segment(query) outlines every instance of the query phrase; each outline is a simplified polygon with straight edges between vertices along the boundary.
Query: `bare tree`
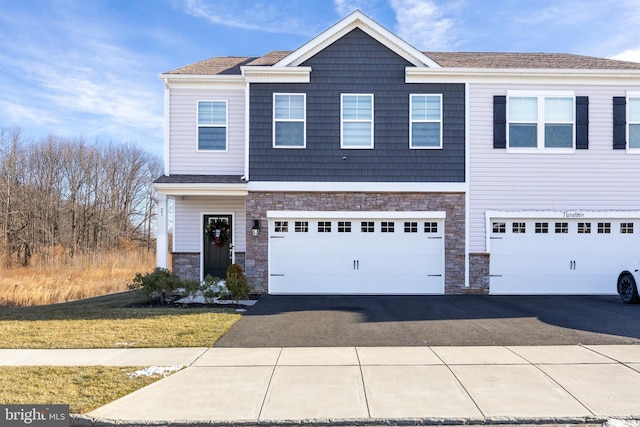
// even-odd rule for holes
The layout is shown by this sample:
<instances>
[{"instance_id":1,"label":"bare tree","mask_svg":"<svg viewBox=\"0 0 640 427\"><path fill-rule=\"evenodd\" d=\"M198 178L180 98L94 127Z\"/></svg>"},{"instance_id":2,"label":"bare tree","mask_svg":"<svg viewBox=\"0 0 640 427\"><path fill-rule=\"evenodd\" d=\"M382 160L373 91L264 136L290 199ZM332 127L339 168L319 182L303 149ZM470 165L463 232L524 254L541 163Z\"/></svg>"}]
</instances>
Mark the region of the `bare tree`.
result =
<instances>
[{"instance_id":1,"label":"bare tree","mask_svg":"<svg viewBox=\"0 0 640 427\"><path fill-rule=\"evenodd\" d=\"M153 238L154 204L151 194L150 184L161 172L161 160L131 144L100 143L90 144L81 138L67 139L50 136L39 141L24 141L18 128L0 130L0 192L2 247L6 263L19 258L26 266L32 253L58 245L66 248L72 257L79 252L88 252L116 248L128 240L150 250Z\"/></svg>"}]
</instances>

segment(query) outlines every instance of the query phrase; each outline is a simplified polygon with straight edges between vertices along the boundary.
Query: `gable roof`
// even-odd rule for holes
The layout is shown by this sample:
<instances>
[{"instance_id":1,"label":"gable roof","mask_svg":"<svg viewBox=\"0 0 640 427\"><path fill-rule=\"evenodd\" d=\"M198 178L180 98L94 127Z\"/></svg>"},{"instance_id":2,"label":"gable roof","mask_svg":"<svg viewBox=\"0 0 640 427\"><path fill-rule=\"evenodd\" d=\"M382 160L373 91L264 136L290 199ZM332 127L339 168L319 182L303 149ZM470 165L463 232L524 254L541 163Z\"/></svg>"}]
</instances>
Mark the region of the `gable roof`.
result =
<instances>
[{"instance_id":1,"label":"gable roof","mask_svg":"<svg viewBox=\"0 0 640 427\"><path fill-rule=\"evenodd\" d=\"M439 68L439 65L433 61L428 57L405 41L376 22L359 10L356 10L346 17L302 46L291 53L273 65L276 67L290 67L299 65L351 31L358 28L412 64L417 67L426 67Z\"/></svg>"}]
</instances>

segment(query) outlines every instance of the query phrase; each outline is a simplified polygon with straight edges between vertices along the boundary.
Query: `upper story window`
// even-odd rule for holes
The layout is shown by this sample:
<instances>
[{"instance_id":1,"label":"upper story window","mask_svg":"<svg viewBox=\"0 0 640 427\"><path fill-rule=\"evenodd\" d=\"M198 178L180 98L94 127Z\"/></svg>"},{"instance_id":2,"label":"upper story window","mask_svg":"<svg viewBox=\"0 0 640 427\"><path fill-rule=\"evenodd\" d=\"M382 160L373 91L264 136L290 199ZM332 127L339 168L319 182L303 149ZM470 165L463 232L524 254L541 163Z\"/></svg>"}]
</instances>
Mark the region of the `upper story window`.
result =
<instances>
[{"instance_id":1,"label":"upper story window","mask_svg":"<svg viewBox=\"0 0 640 427\"><path fill-rule=\"evenodd\" d=\"M415 149L437 149L442 148L442 95L438 94L410 94L410 148Z\"/></svg>"},{"instance_id":2,"label":"upper story window","mask_svg":"<svg viewBox=\"0 0 640 427\"><path fill-rule=\"evenodd\" d=\"M628 126L628 149L640 149L640 93L636 96L629 96L627 106Z\"/></svg>"},{"instance_id":3,"label":"upper story window","mask_svg":"<svg viewBox=\"0 0 640 427\"><path fill-rule=\"evenodd\" d=\"M273 129L273 146L281 148L305 148L306 144L306 94L279 94L277 93L273 95L273 118L274 122Z\"/></svg>"},{"instance_id":4,"label":"upper story window","mask_svg":"<svg viewBox=\"0 0 640 427\"><path fill-rule=\"evenodd\" d=\"M507 148L512 149L574 149L575 118L574 107L575 102L573 94L563 93L538 95L526 93L510 92L507 98Z\"/></svg>"},{"instance_id":5,"label":"upper story window","mask_svg":"<svg viewBox=\"0 0 640 427\"><path fill-rule=\"evenodd\" d=\"M374 107L373 94L341 94L341 148L356 149L364 149L373 148L374 144L374 124L373 120L374 112Z\"/></svg>"},{"instance_id":6,"label":"upper story window","mask_svg":"<svg viewBox=\"0 0 640 427\"><path fill-rule=\"evenodd\" d=\"M197 115L198 133L197 150L223 151L227 151L227 101L197 101Z\"/></svg>"}]
</instances>

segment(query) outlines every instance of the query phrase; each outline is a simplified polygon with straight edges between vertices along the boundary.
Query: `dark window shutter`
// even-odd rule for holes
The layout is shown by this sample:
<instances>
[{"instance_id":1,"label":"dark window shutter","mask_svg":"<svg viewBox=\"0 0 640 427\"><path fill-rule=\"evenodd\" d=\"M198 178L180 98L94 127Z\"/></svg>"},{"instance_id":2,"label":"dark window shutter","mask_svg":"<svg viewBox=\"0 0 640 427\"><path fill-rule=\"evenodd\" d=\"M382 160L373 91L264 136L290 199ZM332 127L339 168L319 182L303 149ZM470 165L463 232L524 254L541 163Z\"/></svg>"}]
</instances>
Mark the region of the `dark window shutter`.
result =
<instances>
[{"instance_id":1,"label":"dark window shutter","mask_svg":"<svg viewBox=\"0 0 640 427\"><path fill-rule=\"evenodd\" d=\"M494 96L493 99L494 112L493 113L494 117L493 130L493 148L506 148L506 96Z\"/></svg>"},{"instance_id":2,"label":"dark window shutter","mask_svg":"<svg viewBox=\"0 0 640 427\"><path fill-rule=\"evenodd\" d=\"M586 96L576 96L576 149L589 149L589 98Z\"/></svg>"},{"instance_id":3,"label":"dark window shutter","mask_svg":"<svg viewBox=\"0 0 640 427\"><path fill-rule=\"evenodd\" d=\"M626 149L626 97L613 97L613 149Z\"/></svg>"}]
</instances>

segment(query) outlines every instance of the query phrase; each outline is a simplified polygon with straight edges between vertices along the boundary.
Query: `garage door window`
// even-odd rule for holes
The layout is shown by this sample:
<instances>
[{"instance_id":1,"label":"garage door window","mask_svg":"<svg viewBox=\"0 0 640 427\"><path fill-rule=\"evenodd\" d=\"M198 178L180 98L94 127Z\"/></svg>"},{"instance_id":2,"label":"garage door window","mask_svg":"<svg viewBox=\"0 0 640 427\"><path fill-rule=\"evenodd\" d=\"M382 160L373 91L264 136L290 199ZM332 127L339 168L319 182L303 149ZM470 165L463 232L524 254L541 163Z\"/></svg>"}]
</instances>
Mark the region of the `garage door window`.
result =
<instances>
[{"instance_id":1,"label":"garage door window","mask_svg":"<svg viewBox=\"0 0 640 427\"><path fill-rule=\"evenodd\" d=\"M525 234L526 232L526 223L524 222L514 222L512 225L512 232L515 234Z\"/></svg>"},{"instance_id":2,"label":"garage door window","mask_svg":"<svg viewBox=\"0 0 640 427\"><path fill-rule=\"evenodd\" d=\"M288 232L288 221L275 221L274 226L274 231L276 232L280 232L284 233Z\"/></svg>"},{"instance_id":3,"label":"garage door window","mask_svg":"<svg viewBox=\"0 0 640 427\"><path fill-rule=\"evenodd\" d=\"M338 232L341 233L350 233L351 231L351 222L349 221L339 221L338 224Z\"/></svg>"},{"instance_id":4,"label":"garage door window","mask_svg":"<svg viewBox=\"0 0 640 427\"><path fill-rule=\"evenodd\" d=\"M381 225L381 232L386 233L393 233L394 231L394 227L395 223L393 222L382 222Z\"/></svg>"},{"instance_id":5,"label":"garage door window","mask_svg":"<svg viewBox=\"0 0 640 427\"><path fill-rule=\"evenodd\" d=\"M623 234L633 234L634 230L634 224L632 223L621 223L620 226L620 233Z\"/></svg>"},{"instance_id":6,"label":"garage door window","mask_svg":"<svg viewBox=\"0 0 640 427\"><path fill-rule=\"evenodd\" d=\"M493 233L501 234L506 233L506 223L504 222L494 222L492 227Z\"/></svg>"},{"instance_id":7,"label":"garage door window","mask_svg":"<svg viewBox=\"0 0 640 427\"><path fill-rule=\"evenodd\" d=\"M548 232L548 223L546 222L536 222L535 225L535 233L538 234L547 234Z\"/></svg>"},{"instance_id":8,"label":"garage door window","mask_svg":"<svg viewBox=\"0 0 640 427\"><path fill-rule=\"evenodd\" d=\"M437 233L438 231L438 226L437 222L425 222L424 225L424 232L427 233Z\"/></svg>"},{"instance_id":9,"label":"garage door window","mask_svg":"<svg viewBox=\"0 0 640 427\"><path fill-rule=\"evenodd\" d=\"M404 232L407 233L417 233L417 222L405 222L404 225Z\"/></svg>"},{"instance_id":10,"label":"garage door window","mask_svg":"<svg viewBox=\"0 0 640 427\"><path fill-rule=\"evenodd\" d=\"M298 233L304 233L308 232L308 221L296 221L295 224L295 232Z\"/></svg>"},{"instance_id":11,"label":"garage door window","mask_svg":"<svg viewBox=\"0 0 640 427\"><path fill-rule=\"evenodd\" d=\"M585 222L579 222L578 224L578 228L577 230L578 234L590 234L591 232L591 223Z\"/></svg>"},{"instance_id":12,"label":"garage door window","mask_svg":"<svg viewBox=\"0 0 640 427\"><path fill-rule=\"evenodd\" d=\"M374 222L372 221L362 221L361 224L361 232L364 233L373 233L374 231Z\"/></svg>"},{"instance_id":13,"label":"garage door window","mask_svg":"<svg viewBox=\"0 0 640 427\"><path fill-rule=\"evenodd\" d=\"M607 222L599 222L598 224L598 228L597 230L598 234L610 234L611 232L611 223Z\"/></svg>"},{"instance_id":14,"label":"garage door window","mask_svg":"<svg viewBox=\"0 0 640 427\"><path fill-rule=\"evenodd\" d=\"M318 224L318 232L321 233L327 233L331 232L331 222L329 221L319 221Z\"/></svg>"},{"instance_id":15,"label":"garage door window","mask_svg":"<svg viewBox=\"0 0 640 427\"><path fill-rule=\"evenodd\" d=\"M566 222L556 222L555 225L555 233L558 234L567 234L568 232L568 223Z\"/></svg>"}]
</instances>

